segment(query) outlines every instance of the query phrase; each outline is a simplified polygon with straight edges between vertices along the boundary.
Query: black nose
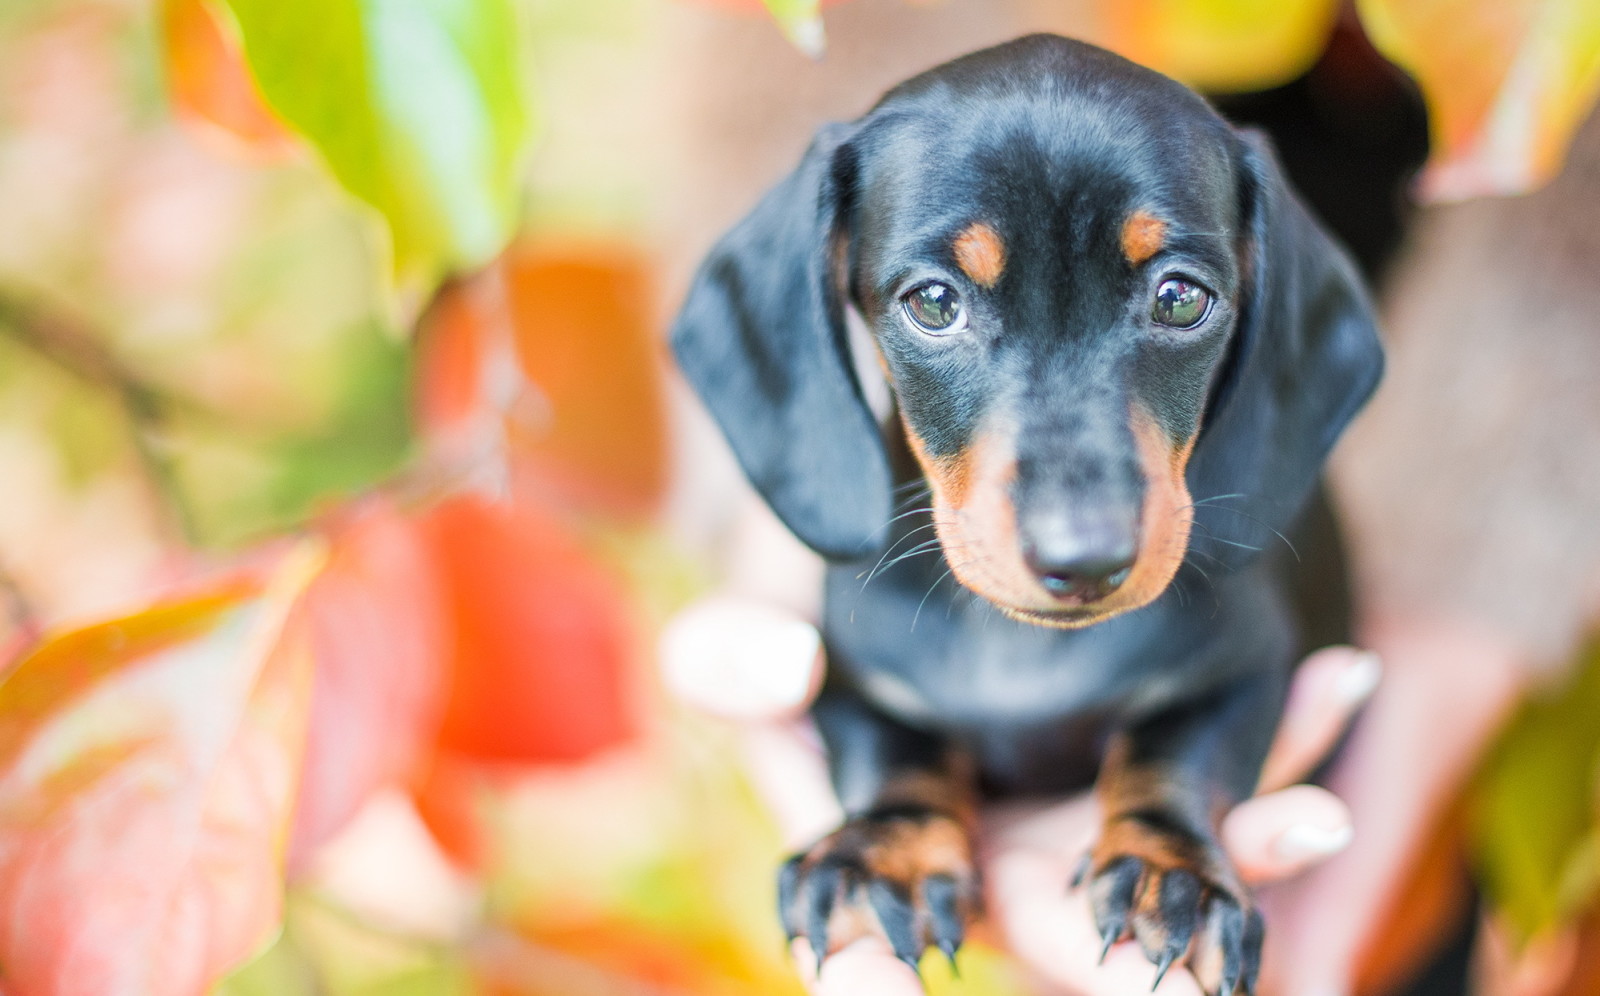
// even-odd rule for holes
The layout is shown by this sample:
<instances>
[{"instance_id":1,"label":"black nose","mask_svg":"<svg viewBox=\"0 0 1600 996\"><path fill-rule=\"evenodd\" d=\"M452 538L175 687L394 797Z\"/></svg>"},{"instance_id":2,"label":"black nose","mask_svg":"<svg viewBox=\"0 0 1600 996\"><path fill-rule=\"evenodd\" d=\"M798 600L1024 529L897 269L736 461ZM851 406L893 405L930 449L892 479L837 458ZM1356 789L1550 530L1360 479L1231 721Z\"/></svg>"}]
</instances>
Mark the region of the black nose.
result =
<instances>
[{"instance_id":1,"label":"black nose","mask_svg":"<svg viewBox=\"0 0 1600 996\"><path fill-rule=\"evenodd\" d=\"M1131 573L1137 550L1133 537L1126 534L1103 534L1096 536L1063 536L1051 542L1031 542L1024 545L1024 559L1047 592L1059 599L1075 601L1093 601L1107 597L1123 584Z\"/></svg>"}]
</instances>

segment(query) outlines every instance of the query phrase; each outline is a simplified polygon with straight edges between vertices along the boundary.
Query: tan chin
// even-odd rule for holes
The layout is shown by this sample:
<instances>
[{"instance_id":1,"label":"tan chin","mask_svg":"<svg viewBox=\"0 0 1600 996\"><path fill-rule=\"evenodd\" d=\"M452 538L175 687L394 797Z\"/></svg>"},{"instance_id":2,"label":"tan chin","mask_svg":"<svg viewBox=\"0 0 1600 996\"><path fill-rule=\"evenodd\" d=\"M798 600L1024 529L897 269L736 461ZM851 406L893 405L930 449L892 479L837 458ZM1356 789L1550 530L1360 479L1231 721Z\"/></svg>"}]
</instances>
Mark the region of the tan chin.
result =
<instances>
[{"instance_id":1,"label":"tan chin","mask_svg":"<svg viewBox=\"0 0 1600 996\"><path fill-rule=\"evenodd\" d=\"M1141 606L1137 605L1103 608L1089 608L1059 612L1047 612L1017 607L995 602L996 607L1006 616L1014 621L1056 629L1082 629L1105 621Z\"/></svg>"}]
</instances>

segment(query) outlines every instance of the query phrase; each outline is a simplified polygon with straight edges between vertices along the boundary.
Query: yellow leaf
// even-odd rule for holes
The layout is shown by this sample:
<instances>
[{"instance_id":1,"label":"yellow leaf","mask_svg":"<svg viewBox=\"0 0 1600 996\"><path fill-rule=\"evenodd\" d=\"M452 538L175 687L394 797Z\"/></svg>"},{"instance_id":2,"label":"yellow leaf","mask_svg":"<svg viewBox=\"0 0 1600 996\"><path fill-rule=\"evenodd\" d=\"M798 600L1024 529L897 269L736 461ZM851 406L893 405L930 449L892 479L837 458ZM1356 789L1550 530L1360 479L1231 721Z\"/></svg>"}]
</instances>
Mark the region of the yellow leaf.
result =
<instances>
[{"instance_id":1,"label":"yellow leaf","mask_svg":"<svg viewBox=\"0 0 1600 996\"><path fill-rule=\"evenodd\" d=\"M1423 196L1435 200L1525 192L1551 179L1559 170L1573 135L1600 93L1600 4L1592 0L1357 0L1364 25L1375 46L1417 78L1429 105L1434 154L1423 182Z\"/></svg>"},{"instance_id":2,"label":"yellow leaf","mask_svg":"<svg viewBox=\"0 0 1600 996\"><path fill-rule=\"evenodd\" d=\"M1097 11L1105 30L1095 40L1118 53L1200 89L1216 92L1266 88L1287 82L1306 71L1321 52L1338 12L1338 0L1104 0Z\"/></svg>"}]
</instances>

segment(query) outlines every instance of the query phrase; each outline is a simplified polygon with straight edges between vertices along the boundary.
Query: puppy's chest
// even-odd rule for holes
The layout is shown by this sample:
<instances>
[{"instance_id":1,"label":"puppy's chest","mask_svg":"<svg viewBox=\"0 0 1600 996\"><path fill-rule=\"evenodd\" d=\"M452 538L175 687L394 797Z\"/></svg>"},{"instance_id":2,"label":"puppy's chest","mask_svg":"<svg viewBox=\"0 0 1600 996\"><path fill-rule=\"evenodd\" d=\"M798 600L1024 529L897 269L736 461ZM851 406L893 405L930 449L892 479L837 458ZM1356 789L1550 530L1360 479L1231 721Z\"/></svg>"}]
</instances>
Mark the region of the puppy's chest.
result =
<instances>
[{"instance_id":1,"label":"puppy's chest","mask_svg":"<svg viewBox=\"0 0 1600 996\"><path fill-rule=\"evenodd\" d=\"M839 567L829 573L824 624L832 671L880 710L912 725L960 734L989 735L1148 712L1204 688L1207 633L1182 631L1158 609L1075 631L1050 629L1013 620L936 572L863 585L854 571Z\"/></svg>"}]
</instances>

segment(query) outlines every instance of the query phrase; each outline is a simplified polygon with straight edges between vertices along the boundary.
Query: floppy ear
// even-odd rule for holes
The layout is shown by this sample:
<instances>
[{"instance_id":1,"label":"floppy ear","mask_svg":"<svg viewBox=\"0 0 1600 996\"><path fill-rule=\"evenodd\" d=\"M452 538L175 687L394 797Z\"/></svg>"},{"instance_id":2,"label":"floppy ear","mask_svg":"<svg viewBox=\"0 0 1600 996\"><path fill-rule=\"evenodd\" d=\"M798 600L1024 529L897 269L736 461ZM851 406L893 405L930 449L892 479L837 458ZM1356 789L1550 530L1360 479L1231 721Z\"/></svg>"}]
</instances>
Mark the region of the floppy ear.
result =
<instances>
[{"instance_id":1,"label":"floppy ear","mask_svg":"<svg viewBox=\"0 0 1600 996\"><path fill-rule=\"evenodd\" d=\"M671 335L679 365L717 420L748 477L782 520L802 541L829 558L850 559L869 553L891 511L890 472L882 437L853 372L843 315L844 295L834 252L842 247L854 171L849 125L829 125L820 130L796 170L763 198L754 210L721 239L699 269Z\"/></svg>"},{"instance_id":2,"label":"floppy ear","mask_svg":"<svg viewBox=\"0 0 1600 996\"><path fill-rule=\"evenodd\" d=\"M1242 199L1246 228L1246 286L1238 328L1188 469L1188 484L1197 503L1195 545L1228 564L1240 565L1252 555L1248 547L1264 547L1292 525L1320 477L1322 465L1343 429L1370 395L1382 374L1383 358L1373 309L1354 263L1309 214L1290 189L1265 137L1242 131Z\"/></svg>"}]
</instances>

